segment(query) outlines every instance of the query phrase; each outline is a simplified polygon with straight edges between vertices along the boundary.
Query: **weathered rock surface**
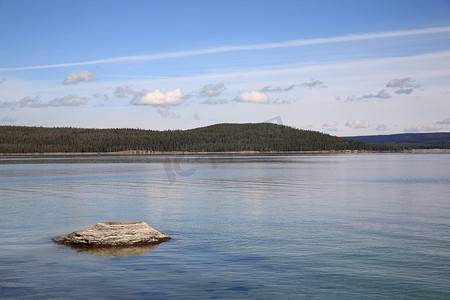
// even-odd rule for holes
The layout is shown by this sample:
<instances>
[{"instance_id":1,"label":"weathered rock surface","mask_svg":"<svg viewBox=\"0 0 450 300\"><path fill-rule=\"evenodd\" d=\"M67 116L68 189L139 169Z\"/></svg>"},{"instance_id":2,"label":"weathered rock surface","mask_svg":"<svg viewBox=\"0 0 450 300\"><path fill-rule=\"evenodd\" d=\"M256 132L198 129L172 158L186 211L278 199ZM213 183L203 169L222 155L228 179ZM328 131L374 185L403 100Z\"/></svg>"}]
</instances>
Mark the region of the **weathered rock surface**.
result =
<instances>
[{"instance_id":1,"label":"weathered rock surface","mask_svg":"<svg viewBox=\"0 0 450 300\"><path fill-rule=\"evenodd\" d=\"M57 243L67 245L74 247L111 247L151 245L157 244L169 240L169 236L154 229L144 222L106 222L102 223L98 223L91 227L68 234L55 237L52 240Z\"/></svg>"}]
</instances>

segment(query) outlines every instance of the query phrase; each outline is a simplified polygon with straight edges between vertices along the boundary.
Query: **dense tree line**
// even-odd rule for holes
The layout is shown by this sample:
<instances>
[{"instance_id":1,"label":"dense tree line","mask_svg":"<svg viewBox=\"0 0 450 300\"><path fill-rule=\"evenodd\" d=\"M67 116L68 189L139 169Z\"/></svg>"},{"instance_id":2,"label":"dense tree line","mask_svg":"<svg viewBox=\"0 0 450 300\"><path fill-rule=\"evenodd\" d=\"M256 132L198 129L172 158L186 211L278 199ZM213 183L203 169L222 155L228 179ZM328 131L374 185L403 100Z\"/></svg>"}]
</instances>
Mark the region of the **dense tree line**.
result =
<instances>
[{"instance_id":1,"label":"dense tree line","mask_svg":"<svg viewBox=\"0 0 450 300\"><path fill-rule=\"evenodd\" d=\"M385 135L363 136L346 137L347 139L364 141L368 143L389 144L393 144L407 148L414 149L432 149L436 148L443 149L450 149L450 132L437 132L435 133L411 133L397 134Z\"/></svg>"},{"instance_id":2,"label":"dense tree line","mask_svg":"<svg viewBox=\"0 0 450 300\"><path fill-rule=\"evenodd\" d=\"M267 123L260 123L256 124L220 124L189 130L176 130L158 131L134 129L95 129L0 126L0 153L33 153L56 152L112 152L132 150L157 151L220 152L231 151L305 151L328 150L401 150L403 147L390 145L372 144L359 141L354 141L313 131L301 130L286 126Z\"/></svg>"}]
</instances>

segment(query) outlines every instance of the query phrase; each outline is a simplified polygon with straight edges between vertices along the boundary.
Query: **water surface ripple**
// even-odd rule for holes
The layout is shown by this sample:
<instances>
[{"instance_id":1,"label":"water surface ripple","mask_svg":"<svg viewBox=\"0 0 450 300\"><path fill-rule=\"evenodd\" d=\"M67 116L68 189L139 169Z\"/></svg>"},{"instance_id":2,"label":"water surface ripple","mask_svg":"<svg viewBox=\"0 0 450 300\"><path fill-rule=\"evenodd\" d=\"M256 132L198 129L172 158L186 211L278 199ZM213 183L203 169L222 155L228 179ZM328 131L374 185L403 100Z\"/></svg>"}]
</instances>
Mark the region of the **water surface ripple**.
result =
<instances>
[{"instance_id":1,"label":"water surface ripple","mask_svg":"<svg viewBox=\"0 0 450 300\"><path fill-rule=\"evenodd\" d=\"M0 157L0 299L25 299L57 298L74 299L189 299L193 298L316 299L434 299L450 299L450 154L335 154L330 155L254 155L30 157ZM75 250L52 242L51 237L67 233L105 221L145 221L158 230L172 236L171 240L158 246L121 256Z\"/></svg>"}]
</instances>

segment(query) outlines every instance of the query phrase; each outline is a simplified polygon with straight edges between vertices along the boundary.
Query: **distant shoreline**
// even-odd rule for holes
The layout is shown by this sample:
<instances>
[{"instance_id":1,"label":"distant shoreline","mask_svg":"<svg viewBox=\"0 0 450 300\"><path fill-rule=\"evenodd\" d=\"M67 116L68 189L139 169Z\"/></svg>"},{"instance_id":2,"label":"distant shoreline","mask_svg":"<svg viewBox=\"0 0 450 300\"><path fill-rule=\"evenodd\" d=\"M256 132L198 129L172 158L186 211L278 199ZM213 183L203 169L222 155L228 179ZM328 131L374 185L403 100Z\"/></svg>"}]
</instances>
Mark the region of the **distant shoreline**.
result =
<instances>
[{"instance_id":1,"label":"distant shoreline","mask_svg":"<svg viewBox=\"0 0 450 300\"><path fill-rule=\"evenodd\" d=\"M23 153L0 153L0 156L84 156L107 155L121 155L125 156L138 155L200 155L229 154L330 154L353 153L450 153L450 149L410 149L412 150L390 151L382 151L360 150L328 150L306 151L235 151L215 152L183 151L158 151L136 150L132 150L113 152L65 152Z\"/></svg>"},{"instance_id":2,"label":"distant shoreline","mask_svg":"<svg viewBox=\"0 0 450 300\"><path fill-rule=\"evenodd\" d=\"M411 134L392 137L391 134L374 143L335 136L315 131L303 130L283 125L268 123L223 123L186 130L173 130L161 131L130 129L93 129L71 128L54 128L14 126L0 126L0 149L1 155L24 155L28 156L43 155L63 156L68 155L186 155L229 154L318 154L341 153L399 152L444 153L449 151L436 149L450 149L450 133L427 133L423 135ZM383 136L375 136L379 139Z\"/></svg>"}]
</instances>

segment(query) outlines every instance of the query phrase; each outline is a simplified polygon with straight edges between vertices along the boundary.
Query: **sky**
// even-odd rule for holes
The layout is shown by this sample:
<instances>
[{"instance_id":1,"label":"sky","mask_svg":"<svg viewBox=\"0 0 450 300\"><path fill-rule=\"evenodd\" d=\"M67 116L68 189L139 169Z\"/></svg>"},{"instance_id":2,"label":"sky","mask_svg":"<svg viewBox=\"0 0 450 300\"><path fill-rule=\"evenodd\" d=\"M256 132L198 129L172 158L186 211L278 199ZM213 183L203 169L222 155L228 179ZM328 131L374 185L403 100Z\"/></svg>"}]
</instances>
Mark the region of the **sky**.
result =
<instances>
[{"instance_id":1,"label":"sky","mask_svg":"<svg viewBox=\"0 0 450 300\"><path fill-rule=\"evenodd\" d=\"M220 123L249 123L270 122L342 136L390 134L412 132L450 132L450 0L373 0L335 1L246 0L120 1L0 0L0 125L60 127L107 128L136 128L158 130L195 128Z\"/></svg>"}]
</instances>

